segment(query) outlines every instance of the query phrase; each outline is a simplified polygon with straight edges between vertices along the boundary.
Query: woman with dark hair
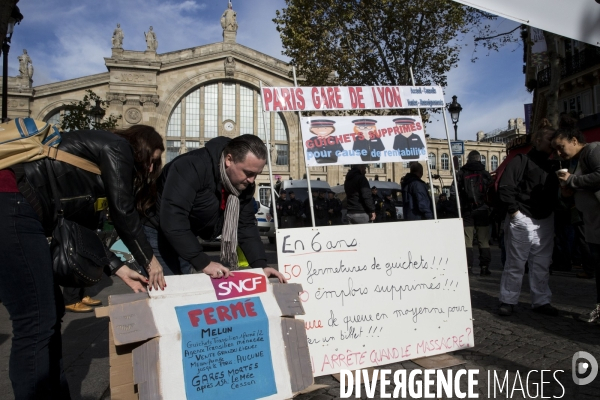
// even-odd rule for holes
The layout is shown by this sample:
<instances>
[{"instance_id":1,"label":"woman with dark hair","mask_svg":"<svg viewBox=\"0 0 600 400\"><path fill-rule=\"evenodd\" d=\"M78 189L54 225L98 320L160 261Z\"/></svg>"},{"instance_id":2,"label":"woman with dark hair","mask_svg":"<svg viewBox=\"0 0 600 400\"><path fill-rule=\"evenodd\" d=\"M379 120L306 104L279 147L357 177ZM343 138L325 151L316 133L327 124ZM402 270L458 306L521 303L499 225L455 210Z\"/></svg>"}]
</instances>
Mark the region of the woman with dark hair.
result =
<instances>
[{"instance_id":1,"label":"woman with dark hair","mask_svg":"<svg viewBox=\"0 0 600 400\"><path fill-rule=\"evenodd\" d=\"M50 161L52 171L47 171L45 159L17 165L0 171L0 222L0 296L10 315L13 326L13 334L9 373L16 399L70 399L70 394L62 366L61 325L64 307L61 291L53 278L52 258L47 240L56 224L53 198L48 178L50 172L55 175L65 218L95 230L98 220L98 214L95 207L98 199L106 197L116 231L131 251L137 262L149 271L149 280L124 265L116 255L110 255L110 273L118 276L136 292L145 290L145 284L155 289L163 289L165 285L161 267L155 257L143 231L138 212L153 202L154 181L160 172L160 157L164 149L162 138L151 126L135 126L125 130L113 132L84 130L63 133L60 149L90 161L100 168L101 176L56 160Z\"/></svg>"},{"instance_id":2,"label":"woman with dark hair","mask_svg":"<svg viewBox=\"0 0 600 400\"><path fill-rule=\"evenodd\" d=\"M526 154L519 154L509 162L500 180L498 188L498 197L507 213L505 221L505 243L507 256L501 279L498 314L509 317L513 312L513 307L518 303L526 264L528 262L532 309L535 312L550 316L557 316L559 311L550 304L552 295L548 283L552 256L554 232L554 210L558 201L558 180L555 172L559 167L548 158L552 154L551 139L554 132L549 122L544 119L532 136L531 141L533 148Z\"/></svg>"},{"instance_id":3,"label":"woman with dark hair","mask_svg":"<svg viewBox=\"0 0 600 400\"><path fill-rule=\"evenodd\" d=\"M581 315L580 319L589 322L600 320L600 193L600 142L587 143L584 136L578 129L574 120L565 117L561 120L559 128L553 137L552 144L558 155L565 160L571 161L568 171L562 170L558 171L558 178L561 183L562 194L566 197L574 195L575 206L583 214L584 234L595 270L597 295L596 306L591 312Z\"/></svg>"}]
</instances>

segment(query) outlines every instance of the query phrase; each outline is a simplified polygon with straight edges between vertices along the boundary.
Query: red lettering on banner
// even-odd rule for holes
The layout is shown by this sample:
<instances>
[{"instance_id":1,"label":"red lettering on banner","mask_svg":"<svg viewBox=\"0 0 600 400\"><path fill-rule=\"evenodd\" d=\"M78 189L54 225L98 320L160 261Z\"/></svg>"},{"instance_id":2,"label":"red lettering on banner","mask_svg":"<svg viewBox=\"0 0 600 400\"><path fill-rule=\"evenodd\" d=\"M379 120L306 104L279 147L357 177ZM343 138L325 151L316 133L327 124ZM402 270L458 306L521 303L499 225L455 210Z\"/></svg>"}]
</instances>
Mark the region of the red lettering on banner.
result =
<instances>
[{"instance_id":1,"label":"red lettering on banner","mask_svg":"<svg viewBox=\"0 0 600 400\"><path fill-rule=\"evenodd\" d=\"M419 122L416 123L417 130L421 130L423 129L421 123Z\"/></svg>"},{"instance_id":2,"label":"red lettering on banner","mask_svg":"<svg viewBox=\"0 0 600 400\"><path fill-rule=\"evenodd\" d=\"M290 92L290 93L292 100L293 107L290 108L290 110L296 109L295 108L297 104L296 103L295 93L295 89L291 89Z\"/></svg>"},{"instance_id":3,"label":"red lettering on banner","mask_svg":"<svg viewBox=\"0 0 600 400\"><path fill-rule=\"evenodd\" d=\"M331 108L329 100L326 92L327 88L321 87L321 99L325 108Z\"/></svg>"},{"instance_id":4,"label":"red lettering on banner","mask_svg":"<svg viewBox=\"0 0 600 400\"><path fill-rule=\"evenodd\" d=\"M400 94L400 88L398 87L394 87L393 90L394 99L394 103L395 103L397 108L401 108L402 106L402 100Z\"/></svg>"},{"instance_id":5,"label":"red lettering on banner","mask_svg":"<svg viewBox=\"0 0 600 400\"><path fill-rule=\"evenodd\" d=\"M387 103L387 107L392 108L394 108L394 96L393 96L391 88L387 87L385 87L385 98Z\"/></svg>"},{"instance_id":6,"label":"red lettering on banner","mask_svg":"<svg viewBox=\"0 0 600 400\"><path fill-rule=\"evenodd\" d=\"M379 92L380 100L381 100L381 104L384 108L386 107L385 102L385 87L377 87L377 91Z\"/></svg>"},{"instance_id":7,"label":"red lettering on banner","mask_svg":"<svg viewBox=\"0 0 600 400\"><path fill-rule=\"evenodd\" d=\"M295 90L297 101L297 103L296 104L299 110L304 110L305 108L305 102L302 89L298 88L295 89Z\"/></svg>"},{"instance_id":8,"label":"red lettering on banner","mask_svg":"<svg viewBox=\"0 0 600 400\"><path fill-rule=\"evenodd\" d=\"M311 91L312 95L313 104L316 109L320 109L321 107L321 101L319 96L319 92L318 88L314 87L313 87Z\"/></svg>"},{"instance_id":9,"label":"red lettering on banner","mask_svg":"<svg viewBox=\"0 0 600 400\"><path fill-rule=\"evenodd\" d=\"M342 101L340 89L341 88L337 87L334 89L336 102L337 104L337 108L341 109L344 108Z\"/></svg>"},{"instance_id":10,"label":"red lettering on banner","mask_svg":"<svg viewBox=\"0 0 600 400\"><path fill-rule=\"evenodd\" d=\"M264 88L263 89L264 101L265 109L266 111L270 111L270 103L272 102L273 98L273 94L271 90L272 89Z\"/></svg>"},{"instance_id":11,"label":"red lettering on banner","mask_svg":"<svg viewBox=\"0 0 600 400\"><path fill-rule=\"evenodd\" d=\"M357 87L356 89L356 93L358 105L360 109L364 109L366 107L363 100L364 100L362 92L362 87Z\"/></svg>"},{"instance_id":12,"label":"red lettering on banner","mask_svg":"<svg viewBox=\"0 0 600 400\"><path fill-rule=\"evenodd\" d=\"M284 88L282 89L281 90L283 99L285 103L284 108L284 110L289 110L293 109L293 107L291 101L289 89Z\"/></svg>"},{"instance_id":13,"label":"red lettering on banner","mask_svg":"<svg viewBox=\"0 0 600 400\"><path fill-rule=\"evenodd\" d=\"M375 87L371 87L373 95L373 97L375 108L381 108L381 103L377 101L377 96Z\"/></svg>"},{"instance_id":14,"label":"red lettering on banner","mask_svg":"<svg viewBox=\"0 0 600 400\"><path fill-rule=\"evenodd\" d=\"M274 90L275 94L274 99L274 104L273 111L284 110L284 106L281 103L279 94L275 91Z\"/></svg>"},{"instance_id":15,"label":"red lettering on banner","mask_svg":"<svg viewBox=\"0 0 600 400\"><path fill-rule=\"evenodd\" d=\"M328 87L326 91L329 104L329 108L338 108L337 104L335 100L334 89L333 87Z\"/></svg>"}]
</instances>

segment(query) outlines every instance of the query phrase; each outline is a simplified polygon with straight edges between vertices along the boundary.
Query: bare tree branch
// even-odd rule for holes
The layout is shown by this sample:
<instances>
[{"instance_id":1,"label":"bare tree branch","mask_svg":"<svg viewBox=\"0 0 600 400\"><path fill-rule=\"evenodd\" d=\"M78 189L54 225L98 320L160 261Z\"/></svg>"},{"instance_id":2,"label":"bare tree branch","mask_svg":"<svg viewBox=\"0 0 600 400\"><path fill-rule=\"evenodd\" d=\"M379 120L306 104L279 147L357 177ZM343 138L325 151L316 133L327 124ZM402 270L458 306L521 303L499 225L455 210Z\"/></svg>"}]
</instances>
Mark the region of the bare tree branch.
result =
<instances>
[{"instance_id":1,"label":"bare tree branch","mask_svg":"<svg viewBox=\"0 0 600 400\"><path fill-rule=\"evenodd\" d=\"M483 40L487 40L495 38L502 36L510 35L511 34L515 31L520 28L520 25L508 32L503 33L492 36L486 37L482 37L474 38L474 40L475 42Z\"/></svg>"}]
</instances>

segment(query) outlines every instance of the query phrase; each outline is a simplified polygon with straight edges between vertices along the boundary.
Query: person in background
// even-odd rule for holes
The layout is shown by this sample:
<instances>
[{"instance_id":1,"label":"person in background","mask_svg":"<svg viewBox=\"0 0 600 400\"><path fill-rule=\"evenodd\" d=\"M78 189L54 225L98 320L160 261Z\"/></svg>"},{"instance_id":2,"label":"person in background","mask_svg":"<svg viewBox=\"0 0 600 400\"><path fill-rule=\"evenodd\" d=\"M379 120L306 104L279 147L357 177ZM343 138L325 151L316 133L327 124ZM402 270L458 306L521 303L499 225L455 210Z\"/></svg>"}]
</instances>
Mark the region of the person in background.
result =
<instances>
[{"instance_id":1,"label":"person in background","mask_svg":"<svg viewBox=\"0 0 600 400\"><path fill-rule=\"evenodd\" d=\"M373 201L368 180L365 175L367 166L364 164L352 165L352 167L345 177L344 188L347 198L347 219L350 224L361 224L376 220L376 210Z\"/></svg>"},{"instance_id":2,"label":"person in background","mask_svg":"<svg viewBox=\"0 0 600 400\"><path fill-rule=\"evenodd\" d=\"M308 197L304 200L303 204L304 216L304 226L308 227L312 227L312 220L311 216L313 213L313 211L310 204L310 200ZM318 190L312 187L311 194L313 202L313 205L316 204L318 196ZM315 225L316 223L316 216L315 218Z\"/></svg>"},{"instance_id":3,"label":"person in background","mask_svg":"<svg viewBox=\"0 0 600 400\"><path fill-rule=\"evenodd\" d=\"M335 193L332 190L328 190L327 209L328 215L329 225L342 225L342 204L340 200L335 197Z\"/></svg>"},{"instance_id":4,"label":"person in background","mask_svg":"<svg viewBox=\"0 0 600 400\"><path fill-rule=\"evenodd\" d=\"M0 287L0 296L12 320L13 335L9 367L9 375L16 399L54 399L67 400L71 398L62 363L61 321L64 314L64 305L61 292L53 277L53 263L47 239L56 224L53 199L47 189L49 185L46 161L42 159L0 170ZM82 130L62 133L61 149L95 163L101 170L100 176L59 161L50 161L57 180L59 196L65 200L62 204L65 216L89 229L96 230L99 218L93 204L98 199L106 196L115 228L139 264L148 269L149 279L130 269L115 255L110 252L110 273L119 277L135 292L145 291L145 283L155 289L164 289L165 285L161 266L153 256L151 247L147 240L136 208L147 186L152 184L153 173L160 168L160 158L164 149L163 138L152 127L137 125L117 132Z\"/></svg>"},{"instance_id":5,"label":"person in background","mask_svg":"<svg viewBox=\"0 0 600 400\"><path fill-rule=\"evenodd\" d=\"M504 237L506 250L506 260L501 278L499 315L510 316L519 299L526 262L528 262L532 309L535 312L550 316L557 316L559 311L550 304L552 295L548 284L554 238L554 218L553 214L558 202L558 179L555 172L558 168L557 164L549 159L552 152L551 139L554 132L548 120L544 119L532 135L531 141L533 148L526 154L519 154L508 163L499 183L498 194L501 205L507 212Z\"/></svg>"},{"instance_id":6,"label":"person in background","mask_svg":"<svg viewBox=\"0 0 600 400\"><path fill-rule=\"evenodd\" d=\"M421 180L423 173L423 166L417 162L410 162L410 172L405 175L401 183L403 204L403 208L404 220L420 220L433 219L433 215L431 198L429 197L427 184Z\"/></svg>"},{"instance_id":7,"label":"person in background","mask_svg":"<svg viewBox=\"0 0 600 400\"><path fill-rule=\"evenodd\" d=\"M371 187L371 193L374 205L375 205L376 213L376 218L374 222L377 223L382 221L382 215L383 201L381 197L380 197L378 193L378 189L376 186L372 186L374 187Z\"/></svg>"},{"instance_id":8,"label":"person in background","mask_svg":"<svg viewBox=\"0 0 600 400\"><path fill-rule=\"evenodd\" d=\"M294 227L302 227L303 225L302 217L303 211L303 207L300 201L296 199L294 191L289 190L289 208L290 212L294 215Z\"/></svg>"},{"instance_id":9,"label":"person in background","mask_svg":"<svg viewBox=\"0 0 600 400\"><path fill-rule=\"evenodd\" d=\"M286 192L282 190L279 196L276 201L276 207L278 222L278 226L281 228L287 228L288 222L287 215L288 217L287 209L287 205L288 201Z\"/></svg>"},{"instance_id":10,"label":"person in background","mask_svg":"<svg viewBox=\"0 0 600 400\"><path fill-rule=\"evenodd\" d=\"M394 201L393 200L391 191L385 191L384 194L384 198L382 206L382 210L381 214L382 218L382 222L392 222L397 221L397 213Z\"/></svg>"},{"instance_id":11,"label":"person in background","mask_svg":"<svg viewBox=\"0 0 600 400\"><path fill-rule=\"evenodd\" d=\"M592 311L580 316L581 320L588 322L600 321L600 142L586 143L585 137L578 129L574 120L564 116L561 121L558 129L552 139L552 146L561 158L571 162L567 172L563 170L558 171L558 178L561 184L562 195L568 197L573 195L577 209L582 212L585 240L588 245L592 262L595 267L596 287L596 305Z\"/></svg>"},{"instance_id":12,"label":"person in background","mask_svg":"<svg viewBox=\"0 0 600 400\"><path fill-rule=\"evenodd\" d=\"M455 206L447 198L446 193L441 193L438 198L438 202L436 205L437 215L439 220L440 219L457 218L457 215L455 211Z\"/></svg>"},{"instance_id":13,"label":"person in background","mask_svg":"<svg viewBox=\"0 0 600 400\"><path fill-rule=\"evenodd\" d=\"M490 174L485 170L485 166L481 162L481 156L478 151L472 150L467 157L467 163L456 173L463 221L465 243L467 255L467 259L469 274L472 274L473 261L473 241L477 239L479 251L480 276L490 275L489 266L491 262L491 252L489 247L490 233L490 208L486 203L485 198L487 189L492 182Z\"/></svg>"},{"instance_id":14,"label":"person in background","mask_svg":"<svg viewBox=\"0 0 600 400\"><path fill-rule=\"evenodd\" d=\"M325 197L325 193L326 193L325 189L320 189L318 192L318 197L314 201L313 205L314 209L315 221L316 226L325 226L329 225L328 212L327 213L328 206L327 201Z\"/></svg>"}]
</instances>

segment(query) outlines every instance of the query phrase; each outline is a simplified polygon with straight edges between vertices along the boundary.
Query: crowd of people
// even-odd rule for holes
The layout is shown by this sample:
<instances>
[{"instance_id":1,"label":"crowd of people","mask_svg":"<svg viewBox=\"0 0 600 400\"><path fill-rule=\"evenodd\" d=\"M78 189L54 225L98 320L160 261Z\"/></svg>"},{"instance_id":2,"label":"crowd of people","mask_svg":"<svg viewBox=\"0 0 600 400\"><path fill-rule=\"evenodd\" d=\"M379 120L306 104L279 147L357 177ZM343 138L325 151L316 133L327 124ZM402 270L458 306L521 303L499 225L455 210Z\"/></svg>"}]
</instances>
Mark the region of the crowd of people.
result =
<instances>
[{"instance_id":1,"label":"crowd of people","mask_svg":"<svg viewBox=\"0 0 600 400\"><path fill-rule=\"evenodd\" d=\"M91 229L98 228L97 199L106 198L113 227L143 270L141 275L111 253L107 274L119 276L134 292L166 289L164 275L204 273L215 279L226 277L239 266L239 255L253 268L263 268L266 275L286 281L280 273L266 264L266 254L256 225L255 180L266 164L267 150L261 139L253 135L244 135L234 138L219 137L206 142L206 147L180 155L161 170L161 157L164 147L161 135L149 126L137 125L124 130L64 132L62 136L61 149L95 163L101 171L100 177L69 164L54 160L47 164L42 160L15 165L0 171L0 218L5 228L0 230L0 297L12 319L13 333L9 373L16 399L52 398L70 399L62 365L60 326L66 303L88 306L99 304L79 288L59 288L53 278L52 258L47 239L57 223L57 213L49 191L48 175L51 171L58 179L61 203L65 217ZM565 227L555 222L561 211L567 210L579 236L572 235L570 246L578 248L587 267L586 276L595 275L597 291L596 306L580 318L588 322L600 320L600 143L588 143L572 119L564 118L556 131L545 119L531 136L531 151L512 158L494 180L484 169L479 152L470 152L467 163L457 172L457 193L452 193L449 200L443 193L435 206L439 218L455 218L459 214L454 196L459 198L469 272L474 268L473 244L478 242L480 275L489 275L491 258L489 242L494 230L503 247L503 261L498 314L505 316L512 314L520 296L523 277L528 268L533 311L551 316L559 313L551 304L552 296L548 283L553 256ZM391 192L381 193L366 180L366 165L354 165L347 174L344 184L346 199L346 224L397 221L396 205ZM312 226L312 213L317 226L342 225L342 203L331 190L312 190L312 203L298 201L293 190L280 192L275 205L281 228ZM433 203L423 178L423 165L411 162L409 173L401 181L404 220L433 219ZM221 236L221 253L218 261L212 260L205 252L197 237L208 240ZM492 202L486 192L492 186L497 189Z\"/></svg>"}]
</instances>

